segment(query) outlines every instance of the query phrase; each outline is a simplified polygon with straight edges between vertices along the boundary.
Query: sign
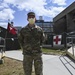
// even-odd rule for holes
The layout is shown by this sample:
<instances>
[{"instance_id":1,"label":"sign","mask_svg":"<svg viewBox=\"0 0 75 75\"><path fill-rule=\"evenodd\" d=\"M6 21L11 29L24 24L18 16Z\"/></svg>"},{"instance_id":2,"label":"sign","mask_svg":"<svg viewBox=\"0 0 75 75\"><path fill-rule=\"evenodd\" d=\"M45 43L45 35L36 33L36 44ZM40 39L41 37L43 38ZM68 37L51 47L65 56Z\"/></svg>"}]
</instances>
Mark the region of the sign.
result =
<instances>
[{"instance_id":1,"label":"sign","mask_svg":"<svg viewBox=\"0 0 75 75\"><path fill-rule=\"evenodd\" d=\"M62 35L55 35L57 36L53 36L53 45L61 45L61 41Z\"/></svg>"}]
</instances>

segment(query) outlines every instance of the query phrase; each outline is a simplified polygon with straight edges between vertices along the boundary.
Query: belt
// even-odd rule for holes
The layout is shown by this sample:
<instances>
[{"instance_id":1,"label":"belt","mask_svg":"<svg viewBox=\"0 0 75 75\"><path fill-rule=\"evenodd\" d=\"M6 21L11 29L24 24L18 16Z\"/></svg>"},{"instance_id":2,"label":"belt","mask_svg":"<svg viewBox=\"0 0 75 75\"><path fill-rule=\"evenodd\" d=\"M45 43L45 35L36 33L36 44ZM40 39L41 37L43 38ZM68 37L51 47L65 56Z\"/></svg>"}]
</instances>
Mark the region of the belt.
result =
<instances>
[{"instance_id":1,"label":"belt","mask_svg":"<svg viewBox=\"0 0 75 75\"><path fill-rule=\"evenodd\" d=\"M25 50L25 54L32 55L32 54L41 53L43 51L39 50L35 50L29 51L30 50L26 51Z\"/></svg>"}]
</instances>

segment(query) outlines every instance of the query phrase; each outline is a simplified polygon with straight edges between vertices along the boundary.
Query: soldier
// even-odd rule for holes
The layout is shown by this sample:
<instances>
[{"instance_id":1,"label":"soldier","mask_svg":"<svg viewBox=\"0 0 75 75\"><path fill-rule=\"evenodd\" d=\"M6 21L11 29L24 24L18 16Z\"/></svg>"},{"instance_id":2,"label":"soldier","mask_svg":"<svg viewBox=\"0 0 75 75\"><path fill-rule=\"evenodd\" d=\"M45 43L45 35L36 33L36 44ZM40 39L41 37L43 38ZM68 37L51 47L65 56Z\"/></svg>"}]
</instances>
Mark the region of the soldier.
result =
<instances>
[{"instance_id":1,"label":"soldier","mask_svg":"<svg viewBox=\"0 0 75 75\"><path fill-rule=\"evenodd\" d=\"M43 42L44 38L44 34L42 28L41 28L35 24L36 18L35 13L33 12L29 12L27 15L27 20L29 21L28 25L22 28L21 30L18 38L22 49L23 49L23 57L24 55L23 62L23 66L25 74L26 75L31 75L32 71L32 65L34 61L34 65L35 73L37 75L43 75L43 71L42 73L43 69L43 64L42 59L41 55L42 56L41 46Z\"/></svg>"}]
</instances>

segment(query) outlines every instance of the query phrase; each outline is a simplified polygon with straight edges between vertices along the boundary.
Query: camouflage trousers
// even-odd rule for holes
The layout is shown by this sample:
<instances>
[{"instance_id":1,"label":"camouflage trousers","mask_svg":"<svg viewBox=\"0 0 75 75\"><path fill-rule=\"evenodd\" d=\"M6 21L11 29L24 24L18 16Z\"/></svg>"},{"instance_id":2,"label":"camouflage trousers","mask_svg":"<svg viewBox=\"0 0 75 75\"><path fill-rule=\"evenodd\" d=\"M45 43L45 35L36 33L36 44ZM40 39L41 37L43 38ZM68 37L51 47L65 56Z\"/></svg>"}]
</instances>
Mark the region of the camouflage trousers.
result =
<instances>
[{"instance_id":1,"label":"camouflage trousers","mask_svg":"<svg viewBox=\"0 0 75 75\"><path fill-rule=\"evenodd\" d=\"M40 54L38 53L34 55L24 55L23 64L24 71L25 75L31 75L32 73L32 67L34 61L34 63L35 75L43 75L42 70L43 64L42 59L41 55L42 56L41 52Z\"/></svg>"}]
</instances>

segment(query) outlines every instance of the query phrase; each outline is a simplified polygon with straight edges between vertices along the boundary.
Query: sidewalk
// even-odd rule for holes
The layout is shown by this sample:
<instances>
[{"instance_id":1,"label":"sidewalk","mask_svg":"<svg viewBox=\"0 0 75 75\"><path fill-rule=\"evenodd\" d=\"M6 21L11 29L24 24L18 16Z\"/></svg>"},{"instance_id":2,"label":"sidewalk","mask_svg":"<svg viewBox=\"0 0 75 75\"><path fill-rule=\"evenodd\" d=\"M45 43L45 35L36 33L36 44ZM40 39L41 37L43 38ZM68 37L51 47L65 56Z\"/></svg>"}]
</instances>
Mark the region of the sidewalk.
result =
<instances>
[{"instance_id":1,"label":"sidewalk","mask_svg":"<svg viewBox=\"0 0 75 75\"><path fill-rule=\"evenodd\" d=\"M74 75L75 73L75 63L71 61L68 57L64 56L48 55L43 54L42 56L43 60L43 75ZM15 50L13 51L6 51L6 57L12 58L18 60L23 61L23 58L22 51L18 51L17 49L17 51Z\"/></svg>"}]
</instances>

